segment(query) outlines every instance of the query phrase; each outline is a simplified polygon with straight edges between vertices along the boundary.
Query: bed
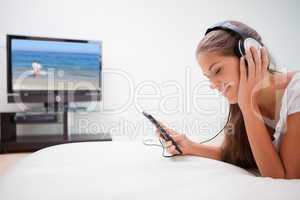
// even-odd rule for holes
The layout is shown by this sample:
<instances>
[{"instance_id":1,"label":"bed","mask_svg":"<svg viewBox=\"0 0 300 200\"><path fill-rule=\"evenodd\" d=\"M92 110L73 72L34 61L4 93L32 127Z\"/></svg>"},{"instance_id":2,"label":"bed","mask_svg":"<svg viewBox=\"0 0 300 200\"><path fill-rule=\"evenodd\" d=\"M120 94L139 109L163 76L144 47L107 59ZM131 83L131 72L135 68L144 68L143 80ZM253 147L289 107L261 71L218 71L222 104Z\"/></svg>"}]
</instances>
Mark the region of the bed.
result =
<instances>
[{"instance_id":1,"label":"bed","mask_svg":"<svg viewBox=\"0 0 300 200\"><path fill-rule=\"evenodd\" d=\"M205 158L189 156L169 158L161 157L161 148L146 146L141 142L117 141L112 142L89 142L65 144L45 148L30 155L21 160L11 169L0 178L0 200L39 200L70 199L75 200L126 199L130 200L137 199L170 199L174 200L181 199L230 200L276 199L300 200L300 180L283 180L258 177L243 169L226 163Z\"/></svg>"}]
</instances>

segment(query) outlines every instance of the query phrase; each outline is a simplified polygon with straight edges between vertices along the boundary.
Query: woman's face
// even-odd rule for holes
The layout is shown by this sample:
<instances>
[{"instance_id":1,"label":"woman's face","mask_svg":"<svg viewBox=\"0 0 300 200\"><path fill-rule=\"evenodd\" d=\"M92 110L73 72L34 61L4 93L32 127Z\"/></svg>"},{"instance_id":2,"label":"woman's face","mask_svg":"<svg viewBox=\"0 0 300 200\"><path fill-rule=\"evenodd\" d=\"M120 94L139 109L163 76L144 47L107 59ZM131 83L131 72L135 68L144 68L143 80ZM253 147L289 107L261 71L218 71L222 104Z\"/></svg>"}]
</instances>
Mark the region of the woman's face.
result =
<instances>
[{"instance_id":1,"label":"woman's face","mask_svg":"<svg viewBox=\"0 0 300 200\"><path fill-rule=\"evenodd\" d=\"M227 98L230 104L236 104L238 99L238 91L240 75L239 65L239 61L238 57L234 56L225 56L219 53L211 52L199 52L197 59L200 66L203 74L208 78L211 84L211 89L217 89L221 94Z\"/></svg>"}]
</instances>

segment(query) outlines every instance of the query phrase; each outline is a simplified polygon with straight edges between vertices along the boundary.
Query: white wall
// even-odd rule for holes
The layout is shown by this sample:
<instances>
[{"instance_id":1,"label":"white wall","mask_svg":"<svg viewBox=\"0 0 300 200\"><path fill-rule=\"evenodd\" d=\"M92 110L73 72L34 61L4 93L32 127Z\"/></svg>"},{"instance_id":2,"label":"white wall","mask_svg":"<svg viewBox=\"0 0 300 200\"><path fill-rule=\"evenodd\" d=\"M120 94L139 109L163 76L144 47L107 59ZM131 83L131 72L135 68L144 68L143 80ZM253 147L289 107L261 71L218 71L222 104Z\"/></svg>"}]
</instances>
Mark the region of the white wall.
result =
<instances>
[{"instance_id":1,"label":"white wall","mask_svg":"<svg viewBox=\"0 0 300 200\"><path fill-rule=\"evenodd\" d=\"M104 66L104 101L101 105L102 114L97 113L76 115L72 121L72 131L79 124L80 119L89 120L89 127L91 131L101 128L111 132L115 135L121 135L131 139L138 135L153 134L152 126L142 118L138 105L155 114L178 130L183 130L188 134L195 133L192 137L204 139L211 135L220 127L227 113L227 105L225 100L206 88L202 87L200 92L202 99L194 106L192 102L194 96L191 91L199 83L203 85L201 73L195 59L195 48L207 27L216 22L228 19L233 19L242 21L256 29L262 36L274 55L279 65L287 67L291 70L300 68L300 62L297 58L300 43L299 14L298 10L299 4L298 0L274 1L270 0L262 1L256 0L246 1L232 0L222 1L212 0L208 1L196 0L175 1L171 0L133 0L129 1L119 0L87 0L83 1L67 0L0 0L0 25L1 49L0 82L0 110L11 109L17 105L7 106L6 90L5 34L19 34L54 37L90 39L103 40ZM197 125L194 131L187 131L183 124ZM138 93L147 93L152 95L142 99L136 99ZM165 109L171 109L174 113L167 113ZM204 109L211 111L206 115ZM170 94L175 94L172 100Z\"/></svg>"}]
</instances>

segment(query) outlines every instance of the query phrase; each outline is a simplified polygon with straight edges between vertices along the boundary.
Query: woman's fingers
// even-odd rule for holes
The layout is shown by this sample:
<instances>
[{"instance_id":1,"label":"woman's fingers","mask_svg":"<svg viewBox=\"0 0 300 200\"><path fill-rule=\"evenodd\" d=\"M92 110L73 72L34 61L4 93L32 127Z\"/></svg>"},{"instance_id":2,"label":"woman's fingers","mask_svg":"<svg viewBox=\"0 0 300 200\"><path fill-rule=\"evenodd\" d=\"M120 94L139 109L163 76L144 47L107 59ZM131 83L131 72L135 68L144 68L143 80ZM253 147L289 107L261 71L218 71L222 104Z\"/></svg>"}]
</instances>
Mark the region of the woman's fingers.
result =
<instances>
[{"instance_id":1,"label":"woman's fingers","mask_svg":"<svg viewBox=\"0 0 300 200\"><path fill-rule=\"evenodd\" d=\"M173 145L171 141L167 141L166 143L165 141L165 148L168 148L172 146Z\"/></svg>"},{"instance_id":2,"label":"woman's fingers","mask_svg":"<svg viewBox=\"0 0 300 200\"><path fill-rule=\"evenodd\" d=\"M166 151L169 152L171 154L178 154L179 153L176 149L174 145L172 145L168 147L167 146Z\"/></svg>"},{"instance_id":3,"label":"woman's fingers","mask_svg":"<svg viewBox=\"0 0 300 200\"><path fill-rule=\"evenodd\" d=\"M176 133L176 132L170 129L166 128L165 131L166 129L167 134L171 136L172 137L179 134ZM160 137L161 137L161 130L160 129L156 129L156 135Z\"/></svg>"},{"instance_id":4,"label":"woman's fingers","mask_svg":"<svg viewBox=\"0 0 300 200\"><path fill-rule=\"evenodd\" d=\"M173 130L169 128L167 128L165 129L170 136L174 136L179 134L177 133Z\"/></svg>"},{"instance_id":5,"label":"woman's fingers","mask_svg":"<svg viewBox=\"0 0 300 200\"><path fill-rule=\"evenodd\" d=\"M255 64L253 58L252 52L251 52L250 48L247 48L246 51L246 58L248 65L248 80L253 80L253 79L255 75Z\"/></svg>"},{"instance_id":6,"label":"woman's fingers","mask_svg":"<svg viewBox=\"0 0 300 200\"><path fill-rule=\"evenodd\" d=\"M169 128L163 123L160 121L158 121L161 127L166 130L169 135L173 135L177 134L175 131Z\"/></svg>"},{"instance_id":7,"label":"woman's fingers","mask_svg":"<svg viewBox=\"0 0 300 200\"><path fill-rule=\"evenodd\" d=\"M246 65L245 61L245 57L244 56L240 58L240 80L241 82L245 82L247 79Z\"/></svg>"},{"instance_id":8,"label":"woman's fingers","mask_svg":"<svg viewBox=\"0 0 300 200\"><path fill-rule=\"evenodd\" d=\"M269 61L267 51L265 47L264 47L262 48L261 49L261 55L262 65L261 72L262 74L266 74L269 63Z\"/></svg>"},{"instance_id":9,"label":"woman's fingers","mask_svg":"<svg viewBox=\"0 0 300 200\"><path fill-rule=\"evenodd\" d=\"M184 135L180 134L175 134L177 135L173 135L171 136L176 143L177 143L183 140Z\"/></svg>"},{"instance_id":10,"label":"woman's fingers","mask_svg":"<svg viewBox=\"0 0 300 200\"><path fill-rule=\"evenodd\" d=\"M252 47L250 48L254 62L255 72L254 77L255 75L256 80L259 80L261 77L261 60L260 55L261 57L260 49L256 49L255 47Z\"/></svg>"},{"instance_id":11,"label":"woman's fingers","mask_svg":"<svg viewBox=\"0 0 300 200\"><path fill-rule=\"evenodd\" d=\"M171 138L177 143L181 141L183 137L181 134L170 134L168 133ZM161 136L161 134L159 130L157 128L156 135L161 138L162 138L164 142L166 142ZM170 142L172 141L167 141Z\"/></svg>"}]
</instances>

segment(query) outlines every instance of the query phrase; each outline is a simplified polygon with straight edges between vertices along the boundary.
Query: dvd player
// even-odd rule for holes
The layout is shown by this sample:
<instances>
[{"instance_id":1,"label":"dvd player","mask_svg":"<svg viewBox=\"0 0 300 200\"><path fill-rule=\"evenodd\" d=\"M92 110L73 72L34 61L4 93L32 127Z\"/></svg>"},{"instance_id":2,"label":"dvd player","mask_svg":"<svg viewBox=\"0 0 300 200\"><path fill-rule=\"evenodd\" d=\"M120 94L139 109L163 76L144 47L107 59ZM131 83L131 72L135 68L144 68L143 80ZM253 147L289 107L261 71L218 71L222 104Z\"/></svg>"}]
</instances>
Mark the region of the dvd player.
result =
<instances>
[{"instance_id":1,"label":"dvd player","mask_svg":"<svg viewBox=\"0 0 300 200\"><path fill-rule=\"evenodd\" d=\"M55 113L17 113L15 116L15 120L14 118L15 123L29 123L27 124L36 123L56 123L58 120L57 114Z\"/></svg>"}]
</instances>

